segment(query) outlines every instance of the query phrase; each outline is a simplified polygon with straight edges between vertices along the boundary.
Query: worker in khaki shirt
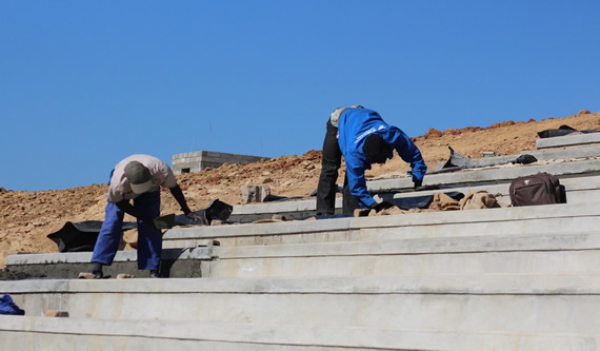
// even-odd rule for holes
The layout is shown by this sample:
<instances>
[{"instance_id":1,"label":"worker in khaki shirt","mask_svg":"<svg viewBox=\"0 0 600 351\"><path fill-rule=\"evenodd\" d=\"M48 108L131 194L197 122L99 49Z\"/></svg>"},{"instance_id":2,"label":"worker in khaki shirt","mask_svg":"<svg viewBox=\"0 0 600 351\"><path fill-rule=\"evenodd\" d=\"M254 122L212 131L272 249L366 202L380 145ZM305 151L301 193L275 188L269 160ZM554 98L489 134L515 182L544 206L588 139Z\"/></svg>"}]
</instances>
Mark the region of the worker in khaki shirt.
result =
<instances>
[{"instance_id":1,"label":"worker in khaki shirt","mask_svg":"<svg viewBox=\"0 0 600 351\"><path fill-rule=\"evenodd\" d=\"M150 277L159 277L159 270L162 248L162 233L160 229L161 225L157 219L160 215L160 187L168 188L180 206L184 214L190 218L206 223L205 219L191 211L171 169L166 163L155 157L141 154L136 154L128 157L119 162L111 172L107 196L107 203L105 211L105 219L103 223L93 252L92 261L95 265L91 274L81 274L80 277L89 278L103 278L102 265L111 265L118 249L122 234L122 226L125 213L137 218L138 236L137 252L138 256L138 270L150 270ZM133 199L133 206L129 201Z\"/></svg>"}]
</instances>

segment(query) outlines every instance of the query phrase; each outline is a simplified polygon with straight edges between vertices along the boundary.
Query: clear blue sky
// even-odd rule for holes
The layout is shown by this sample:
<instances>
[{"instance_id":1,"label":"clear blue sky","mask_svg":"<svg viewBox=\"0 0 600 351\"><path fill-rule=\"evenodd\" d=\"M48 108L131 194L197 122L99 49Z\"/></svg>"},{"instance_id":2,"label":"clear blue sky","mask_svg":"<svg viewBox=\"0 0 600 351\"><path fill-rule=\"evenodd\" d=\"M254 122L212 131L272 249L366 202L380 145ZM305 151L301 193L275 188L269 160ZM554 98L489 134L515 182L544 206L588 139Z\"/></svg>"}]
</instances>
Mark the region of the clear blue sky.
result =
<instances>
[{"instance_id":1,"label":"clear blue sky","mask_svg":"<svg viewBox=\"0 0 600 351\"><path fill-rule=\"evenodd\" d=\"M337 106L360 104L378 111L388 123L398 126L411 136L423 135L431 127L439 129L485 126L508 120L544 119L574 114L583 109L600 112L600 0L567 1L349 0L77 1L0 0L0 187L26 191L61 189L106 182L110 170L119 160L133 153L152 154L171 164L172 154L203 150L266 156L299 155L322 146L326 119Z\"/></svg>"}]
</instances>

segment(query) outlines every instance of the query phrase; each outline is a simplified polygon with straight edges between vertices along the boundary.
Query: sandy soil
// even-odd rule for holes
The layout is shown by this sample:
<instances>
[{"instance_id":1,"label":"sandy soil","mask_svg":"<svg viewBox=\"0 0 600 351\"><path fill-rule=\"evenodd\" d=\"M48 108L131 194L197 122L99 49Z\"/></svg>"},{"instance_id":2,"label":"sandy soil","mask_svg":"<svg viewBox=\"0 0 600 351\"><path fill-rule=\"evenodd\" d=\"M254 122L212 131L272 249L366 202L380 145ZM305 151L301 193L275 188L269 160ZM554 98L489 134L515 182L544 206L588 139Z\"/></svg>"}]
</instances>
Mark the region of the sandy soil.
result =
<instances>
[{"instance_id":1,"label":"sandy soil","mask_svg":"<svg viewBox=\"0 0 600 351\"><path fill-rule=\"evenodd\" d=\"M14 191L0 187L0 268L4 267L6 255L16 252L57 252L57 246L45 236L57 230L68 221L103 220L104 214L106 185L95 184L90 186L59 190L34 192ZM207 169L197 173L177 176L192 211L205 208L211 200L218 199L232 205L241 203L240 185L269 185L274 196L306 196L316 189L320 170L321 150L311 150L301 156L285 156L245 165L226 164L216 169ZM578 114L561 118L551 118L539 121L507 121L487 127L469 127L457 130L449 129L442 132L431 127L426 135L413 138L420 149L430 170L435 170L439 162L447 160L449 156L448 146L452 146L455 151L467 157L478 158L487 150L502 155L517 155L534 149L538 132L549 129L555 129L564 124L579 130L591 129L600 130L600 112L592 113L582 110ZM393 172L405 172L409 166L397 157L392 160L367 172L367 178ZM179 213L178 205L167 190L162 192L162 213ZM338 182L343 183L343 171Z\"/></svg>"}]
</instances>

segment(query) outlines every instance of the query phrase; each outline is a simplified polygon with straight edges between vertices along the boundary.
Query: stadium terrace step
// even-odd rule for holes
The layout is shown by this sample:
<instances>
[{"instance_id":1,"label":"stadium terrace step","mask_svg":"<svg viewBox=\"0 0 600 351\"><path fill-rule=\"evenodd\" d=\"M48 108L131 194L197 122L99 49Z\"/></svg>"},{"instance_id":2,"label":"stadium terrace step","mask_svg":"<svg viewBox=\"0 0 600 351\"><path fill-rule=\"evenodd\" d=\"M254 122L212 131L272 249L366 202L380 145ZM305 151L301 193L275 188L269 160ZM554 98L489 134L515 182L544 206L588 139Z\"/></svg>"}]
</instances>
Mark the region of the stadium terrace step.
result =
<instances>
[{"instance_id":1,"label":"stadium terrace step","mask_svg":"<svg viewBox=\"0 0 600 351\"><path fill-rule=\"evenodd\" d=\"M484 171L489 173L484 184L480 184L481 179L477 180L473 176L485 170L474 170L428 176L426 178L430 184L436 184L435 179L429 182L430 177L447 176L451 178L456 175L453 179L457 182L463 182L464 173L472 173L469 177L473 179L473 184L451 185L443 185L443 189L415 192L401 187L402 192L388 191L378 191L379 196L384 198L393 193L395 198L428 195L438 192L457 191L465 194L470 190L481 190L497 195L498 199L510 205L509 190L510 183L514 178L501 180L501 178L490 180L489 174L493 174L500 169L489 169ZM294 218L314 215L316 210L316 198L305 200L295 200L268 202L257 204L235 205L230 219L234 221L249 221L270 218L274 215L283 215L289 218ZM558 174L562 185L564 185L567 193L567 201L572 204L596 202L600 193L600 176L595 173L600 172L600 168L585 175ZM516 168L522 168L518 176L533 174L544 171L554 174L555 168L544 168L547 166L538 166L534 170L533 166L520 166ZM412 182L407 178L369 181L373 191L379 182L406 182L405 186L412 186ZM341 197L337 197L336 202L337 211L341 213ZM567 163L561 163L560 169L568 168ZM600 164L597 160L587 160L595 164Z\"/></svg>"},{"instance_id":2,"label":"stadium terrace step","mask_svg":"<svg viewBox=\"0 0 600 351\"><path fill-rule=\"evenodd\" d=\"M6 263L6 268L12 272L20 272L30 276L68 279L78 277L79 272L90 272L93 266L91 262L92 252L73 252L68 253L20 254L7 256ZM161 270L162 276L177 277L201 277L201 260L209 260L213 258L212 246L181 249L164 249L162 255ZM119 274L130 274L141 277L148 277L149 271L142 272L137 269L137 251L118 251L112 266L105 266L103 270L105 276L115 277Z\"/></svg>"},{"instance_id":3,"label":"stadium terrace step","mask_svg":"<svg viewBox=\"0 0 600 351\"><path fill-rule=\"evenodd\" d=\"M462 211L433 212L373 217L350 218L310 221L292 221L262 224L249 224L173 229L165 234L163 259L162 276L179 277L224 276L282 276L329 275L338 269L340 274L404 274L417 267L446 271L463 265L478 271L476 267L487 267L500 259L500 267L511 262L509 272L527 268L532 257L547 260L562 260L573 263L571 270L587 271L585 264L577 265L581 260L595 262L593 250L600 248L595 233L600 224L600 210L597 206L561 204L555 205ZM91 253L10 254L5 262L10 271L55 278L74 278L79 272L91 270ZM118 252L114 265L106 267L106 274L113 276L119 273L138 274L135 251ZM217 238L221 246L193 247L198 244L203 246ZM548 271L559 269L553 266L549 264ZM511 257L511 261L502 262L503 258ZM445 255L449 253L461 253L466 255ZM535 251L557 251L541 253ZM524 267L516 263L523 261ZM500 272L504 268L493 268ZM322 268L319 262L326 263Z\"/></svg>"},{"instance_id":4,"label":"stadium terrace step","mask_svg":"<svg viewBox=\"0 0 600 351\"><path fill-rule=\"evenodd\" d=\"M587 159L585 160L540 165L532 164L528 165L486 169L471 169L448 173L442 173L429 175L424 178L423 185L436 185L442 187L450 187L483 185L509 183L516 178L541 172L546 172L554 175L561 179L571 177L591 176L600 174L600 159ZM412 191L414 185L410 177L393 179L374 180L367 183L367 187L372 193Z\"/></svg>"},{"instance_id":5,"label":"stadium terrace step","mask_svg":"<svg viewBox=\"0 0 600 351\"><path fill-rule=\"evenodd\" d=\"M256 324L174 321L120 321L71 318L54 319L50 318L25 316L21 317L7 317L0 319L3 346L8 350L46 350L48 345L60 345L60 351L80 351L83 345L98 345L106 349L106 344L117 350L167 350L190 351L202 349L217 351L287 351L396 350L430 351L437 350L521 350L536 351L572 350L589 351L596 350L600 340L599 334L534 333L484 332L447 332L439 330L391 329L379 329L364 327L338 327Z\"/></svg>"},{"instance_id":6,"label":"stadium terrace step","mask_svg":"<svg viewBox=\"0 0 600 351\"><path fill-rule=\"evenodd\" d=\"M6 349L39 350L50 344L60 346L61 351L81 350L81 346L134 350L173 349L188 351L204 348L217 351L306 350L599 350L600 340L600 320L597 315L600 304L600 209L596 201L600 187L600 160L594 159L543 165L533 165L432 174L425 182L458 190L481 189L507 199L508 183L519 176L543 172L558 175L567 191L568 204L463 211L429 212L385 216L185 228L175 228L164 234L165 261L172 261L171 269L181 274L186 263L202 278L136 279L38 279L0 282L0 291L9 294L27 316L1 316L0 339ZM68 265L89 265L90 253L8 256L7 266L53 266L65 270ZM382 193L411 190L412 184L408 178L369 181L370 190ZM268 206L283 208L289 203L279 203L236 206L235 211L260 214ZM135 252L118 253L117 267L135 267ZM48 309L69 313L67 318L42 317ZM312 201L294 201L296 208L311 212ZM205 246L216 238L222 246ZM415 193L399 193L396 197L411 196Z\"/></svg>"},{"instance_id":7,"label":"stadium terrace step","mask_svg":"<svg viewBox=\"0 0 600 351\"><path fill-rule=\"evenodd\" d=\"M591 133L585 134L568 135L557 137L537 139L536 142L536 148L539 150L545 149L564 148L575 150L583 149L583 147L587 147L587 149L592 149L594 148L590 145L594 145L597 150L600 145L600 133Z\"/></svg>"},{"instance_id":8,"label":"stadium terrace step","mask_svg":"<svg viewBox=\"0 0 600 351\"><path fill-rule=\"evenodd\" d=\"M600 157L600 149L599 145L571 147L564 147L560 147L552 149L530 150L525 150L518 155L509 155L468 159L473 164L479 165L479 167L488 167L511 163L516 161L517 158L522 155L529 155L533 156L540 161L548 161L552 160L557 161L568 159L570 160ZM445 165L447 161L438 163L438 169Z\"/></svg>"},{"instance_id":9,"label":"stadium terrace step","mask_svg":"<svg viewBox=\"0 0 600 351\"><path fill-rule=\"evenodd\" d=\"M247 278L80 280L56 280L6 281L0 283L0 289L11 295L16 304L30 315L37 316L50 309L66 310L72 318L148 321L146 320L183 321L336 327L358 327L380 329L442 330L446 332L492 332L500 330L509 333L561 333L600 334L600 323L595 306L600 305L600 274L501 274L443 275L388 277L378 276L358 277L288 278Z\"/></svg>"},{"instance_id":10,"label":"stadium terrace step","mask_svg":"<svg viewBox=\"0 0 600 351\"><path fill-rule=\"evenodd\" d=\"M271 277L380 276L503 273L508 274L524 274L600 273L600 232L585 234L563 235L512 235L438 238L353 242L315 243L308 244L226 247L214 247L215 260L202 261L202 277Z\"/></svg>"},{"instance_id":11,"label":"stadium terrace step","mask_svg":"<svg viewBox=\"0 0 600 351\"><path fill-rule=\"evenodd\" d=\"M416 213L384 216L295 221L260 224L246 224L193 228L173 228L163 235L163 248L179 248L196 247L199 240L210 239L218 239L223 247L251 245L264 245L321 242L363 240L385 240L396 239L490 235L542 234L568 234L592 232L600 227L600 207L587 204L558 204L552 205L474 210Z\"/></svg>"}]
</instances>

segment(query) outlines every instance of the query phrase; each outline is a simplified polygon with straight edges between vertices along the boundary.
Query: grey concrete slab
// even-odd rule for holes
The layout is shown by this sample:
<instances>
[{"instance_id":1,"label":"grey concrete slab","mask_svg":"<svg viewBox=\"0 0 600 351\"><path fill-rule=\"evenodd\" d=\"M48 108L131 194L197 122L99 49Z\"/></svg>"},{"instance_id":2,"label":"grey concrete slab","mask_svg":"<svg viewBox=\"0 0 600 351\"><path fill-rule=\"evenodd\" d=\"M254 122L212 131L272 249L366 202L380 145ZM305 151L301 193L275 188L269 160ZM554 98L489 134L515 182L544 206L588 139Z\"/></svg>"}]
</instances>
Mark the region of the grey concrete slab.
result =
<instances>
[{"instance_id":1,"label":"grey concrete slab","mask_svg":"<svg viewBox=\"0 0 600 351\"><path fill-rule=\"evenodd\" d=\"M204 277L285 277L354 276L383 275L382 276L495 273L581 273L600 272L600 233L573 235L528 235L439 238L354 242L284 245L268 245L215 248L218 259L202 262Z\"/></svg>"},{"instance_id":2,"label":"grey concrete slab","mask_svg":"<svg viewBox=\"0 0 600 351\"><path fill-rule=\"evenodd\" d=\"M171 248L182 247L193 247L197 240L218 238L222 246L281 244L287 243L387 239L454 236L472 236L484 233L489 235L546 233L547 234L563 234L589 232L596 230L600 224L600 208L583 204L560 204L552 205L461 211L431 212L383 216L304 221L287 221L275 223L230 225L214 227L188 228L175 228L164 234L162 246Z\"/></svg>"},{"instance_id":3,"label":"grey concrete slab","mask_svg":"<svg viewBox=\"0 0 600 351\"><path fill-rule=\"evenodd\" d=\"M449 173L432 174L424 177L423 185L455 186L508 183L519 177L544 172L553 174L561 179L571 177L587 175L596 175L600 174L600 160L595 159L575 162L569 162L540 165L508 166L501 168L467 170ZM414 187L411 178L398 178L394 179L377 180L368 182L367 187L372 193L408 191Z\"/></svg>"},{"instance_id":4,"label":"grey concrete slab","mask_svg":"<svg viewBox=\"0 0 600 351\"><path fill-rule=\"evenodd\" d=\"M73 252L71 253L53 253L31 254L26 254L8 255L6 261L6 265L31 264L75 263L91 262L92 252ZM212 259L212 247L197 247L199 248L177 249L166 249L162 251L162 260L193 259ZM115 257L115 262L124 261L137 261L137 251L133 250L127 251L118 251Z\"/></svg>"},{"instance_id":5,"label":"grey concrete slab","mask_svg":"<svg viewBox=\"0 0 600 351\"><path fill-rule=\"evenodd\" d=\"M290 324L302 325L367 327L377 329L395 329L442 330L449 332L480 331L502 331L512 333L567 333L600 334L600 321L597 317L597 311L600 306L600 274L530 275L455 275L396 277L370 277L348 278L331 277L304 279L168 279L163 280L143 279L91 281L25 281L0 283L0 289L11 294L18 305L32 315L38 315L49 308L67 311L74 318L129 320L193 321L225 323Z\"/></svg>"},{"instance_id":6,"label":"grey concrete slab","mask_svg":"<svg viewBox=\"0 0 600 351\"><path fill-rule=\"evenodd\" d=\"M27 254L9 255L6 259L6 268L12 272L23 272L30 276L53 278L77 278L80 272L90 272L94 266L91 262L92 252L78 252L76 253L61 253ZM163 249L160 271L163 277L202 277L201 260L212 260L212 247L197 247L199 248L175 249ZM149 277L149 271L138 270L137 257L137 251L118 251L112 265L104 267L103 271L105 275L114 277L118 274L131 274L141 277Z\"/></svg>"},{"instance_id":7,"label":"grey concrete slab","mask_svg":"<svg viewBox=\"0 0 600 351\"><path fill-rule=\"evenodd\" d=\"M470 191L486 191L491 194L502 196L506 203L510 203L509 194L509 189L510 183L503 183L501 184L494 184L470 186L449 187L437 190L429 190L414 192L404 192L394 194L393 198L404 198L422 195L431 195L437 192L459 192L466 194ZM572 193L593 192L600 190L600 176L584 176L582 177L564 178L560 180L561 185L564 185L568 200L571 200ZM571 204L578 203L577 201L567 201Z\"/></svg>"},{"instance_id":8,"label":"grey concrete slab","mask_svg":"<svg viewBox=\"0 0 600 351\"><path fill-rule=\"evenodd\" d=\"M391 276L439 274L536 273L550 274L598 272L600 250L590 250L588 251L560 251L540 252L532 251L441 254L352 256L273 257L257 258L228 258L202 263L202 270L204 277L282 277L369 276L380 275Z\"/></svg>"},{"instance_id":9,"label":"grey concrete slab","mask_svg":"<svg viewBox=\"0 0 600 351\"><path fill-rule=\"evenodd\" d=\"M168 323L160 321L115 321L67 318L61 320L39 317L7 317L0 320L0 336L6 349L29 351L47 350L54 351L106 350L106 344L117 350L163 350L194 351L201 349L220 351L301 350L325 351L346 350L528 350L536 351L571 350L589 351L598 349L599 336L595 334L476 332L447 332L438 330L392 329L380 329L353 327L333 327L290 325L267 325L232 323L209 323L172 321Z\"/></svg>"},{"instance_id":10,"label":"grey concrete slab","mask_svg":"<svg viewBox=\"0 0 600 351\"><path fill-rule=\"evenodd\" d=\"M520 154L477 158L469 159L469 162L480 167L487 167L500 165L515 162L518 157L522 155L531 155L542 161L557 160L572 159L570 160L588 158L600 156L600 145L592 145L588 146L570 147L566 146L549 149L531 150L523 150ZM441 170L447 161L439 162L437 170Z\"/></svg>"},{"instance_id":11,"label":"grey concrete slab","mask_svg":"<svg viewBox=\"0 0 600 351\"><path fill-rule=\"evenodd\" d=\"M516 175L512 175L507 179L495 178L488 175L483 185L477 185L482 179L474 179L473 184L469 184L468 178L474 178L472 174L465 178L464 172L478 172L483 170L471 170L467 171L444 174L447 178L444 184L438 184L434 178L430 183L440 185L445 188L440 190L424 191L417 192L411 191L412 183L408 178L402 178L384 181L393 183L394 181L407 183L395 189L402 192L395 195L395 197L407 197L431 194L441 191L456 191L466 193L470 190L483 190L495 194L502 194L505 202L509 205L508 190L511 181ZM257 204L235 205L232 214L232 219L240 221L253 220L261 218L269 218L275 214L286 215L295 217L313 215L316 210L316 198L304 200L294 200L271 202ZM587 201L590 197L582 197L577 194L572 198L568 195L573 191L598 191L600 187L600 176L594 175L596 171L581 176L558 174L559 178L566 189L569 202L580 202ZM516 168L521 167L528 172L520 172L524 175L546 170L550 173L556 174L557 167L546 168L545 164L534 169L529 166L515 166ZM336 202L336 208L341 210L341 197L337 197ZM382 190L375 185L369 188L375 193ZM485 171L493 175L497 169L488 170ZM594 153L600 153L600 147L593 149ZM368 181L368 183L376 182L383 182L384 180ZM564 162L560 168L564 170Z\"/></svg>"},{"instance_id":12,"label":"grey concrete slab","mask_svg":"<svg viewBox=\"0 0 600 351\"><path fill-rule=\"evenodd\" d=\"M168 277L294 277L385 275L501 273L533 273L598 272L600 268L600 236L594 232L585 234L525 235L489 235L469 237L448 237L346 242L308 243L285 245L270 245L215 247L211 256L205 255L199 256L202 261L171 265ZM76 278L80 271L90 271L89 257L78 261L68 253L8 256L12 259L7 264L7 269L16 272L24 272L32 275L66 279ZM148 275L133 271L134 275L144 277ZM112 270L121 273L122 269L118 267ZM189 266L193 264L195 270L190 271Z\"/></svg>"},{"instance_id":13,"label":"grey concrete slab","mask_svg":"<svg viewBox=\"0 0 600 351\"><path fill-rule=\"evenodd\" d=\"M536 140L536 149L543 149L556 148L567 147L596 145L600 144L600 133L591 133L587 134L581 134L561 136L561 137L544 138Z\"/></svg>"}]
</instances>

